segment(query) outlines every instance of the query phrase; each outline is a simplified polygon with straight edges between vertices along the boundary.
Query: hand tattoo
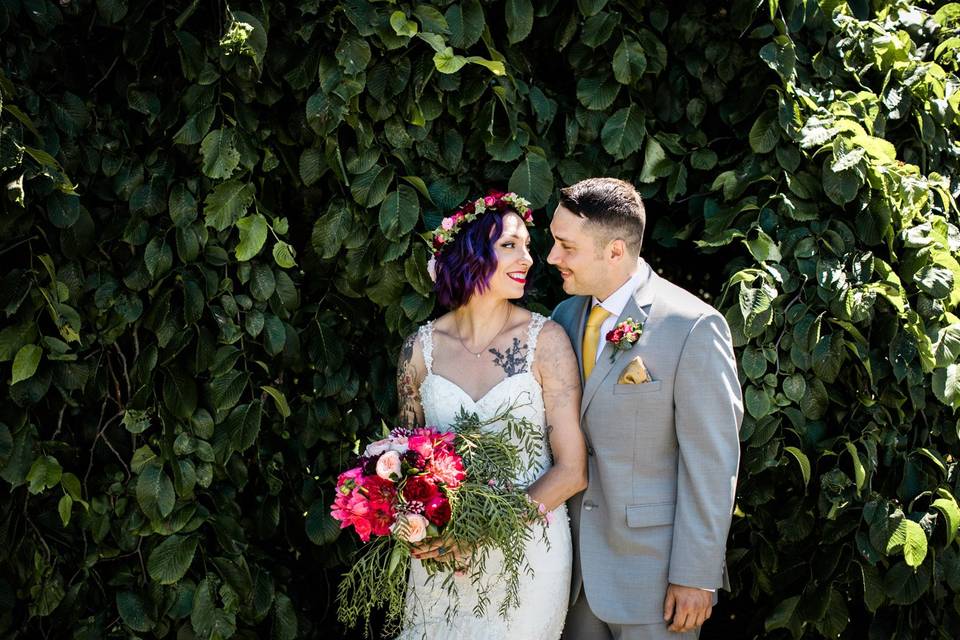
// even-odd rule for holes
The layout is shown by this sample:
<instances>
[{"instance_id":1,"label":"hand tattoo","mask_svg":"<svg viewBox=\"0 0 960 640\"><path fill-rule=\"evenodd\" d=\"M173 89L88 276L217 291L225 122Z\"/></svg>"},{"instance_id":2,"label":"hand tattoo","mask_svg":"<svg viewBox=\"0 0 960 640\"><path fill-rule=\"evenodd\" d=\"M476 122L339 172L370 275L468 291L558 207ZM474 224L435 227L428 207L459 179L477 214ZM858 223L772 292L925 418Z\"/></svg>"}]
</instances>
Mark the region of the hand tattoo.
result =
<instances>
[{"instance_id":1,"label":"hand tattoo","mask_svg":"<svg viewBox=\"0 0 960 640\"><path fill-rule=\"evenodd\" d=\"M490 348L488 351L494 356L493 363L504 370L508 377L527 372L527 356L528 346L524 343L521 347L519 338L513 337L513 346L507 350L506 355L495 348Z\"/></svg>"}]
</instances>

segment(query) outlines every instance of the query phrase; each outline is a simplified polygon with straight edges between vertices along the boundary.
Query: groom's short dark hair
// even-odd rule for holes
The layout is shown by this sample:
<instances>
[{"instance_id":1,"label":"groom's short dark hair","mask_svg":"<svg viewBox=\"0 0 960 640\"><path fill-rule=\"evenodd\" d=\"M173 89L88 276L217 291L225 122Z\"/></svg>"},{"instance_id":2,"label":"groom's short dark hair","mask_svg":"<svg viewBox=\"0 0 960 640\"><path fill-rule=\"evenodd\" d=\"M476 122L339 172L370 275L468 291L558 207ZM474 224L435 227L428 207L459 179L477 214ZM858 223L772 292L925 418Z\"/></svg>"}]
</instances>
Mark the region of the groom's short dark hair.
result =
<instances>
[{"instance_id":1,"label":"groom's short dark hair","mask_svg":"<svg viewBox=\"0 0 960 640\"><path fill-rule=\"evenodd\" d=\"M645 226L645 209L640 195L630 183L616 178L601 177L583 180L561 190L560 204L565 208L597 225L601 231L598 240L604 245L611 240L619 238L627 244L628 249L639 255Z\"/></svg>"}]
</instances>

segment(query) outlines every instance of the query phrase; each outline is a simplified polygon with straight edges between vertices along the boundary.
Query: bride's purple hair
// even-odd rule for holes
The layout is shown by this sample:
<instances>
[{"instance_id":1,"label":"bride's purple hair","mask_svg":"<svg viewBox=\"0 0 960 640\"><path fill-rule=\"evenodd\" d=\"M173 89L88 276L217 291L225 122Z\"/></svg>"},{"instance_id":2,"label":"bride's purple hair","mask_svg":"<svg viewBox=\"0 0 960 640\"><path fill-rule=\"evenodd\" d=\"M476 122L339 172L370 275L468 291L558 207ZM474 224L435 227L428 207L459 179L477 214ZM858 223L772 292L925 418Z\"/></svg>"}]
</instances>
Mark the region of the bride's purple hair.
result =
<instances>
[{"instance_id":1,"label":"bride's purple hair","mask_svg":"<svg viewBox=\"0 0 960 640\"><path fill-rule=\"evenodd\" d=\"M498 263L494 247L503 232L503 215L516 212L509 210L505 212L488 211L469 224L457 234L455 241L445 248L436 259L436 280L434 288L439 303L450 309L455 309L466 304L472 295L482 293L488 288L490 278L497 269Z\"/></svg>"}]
</instances>

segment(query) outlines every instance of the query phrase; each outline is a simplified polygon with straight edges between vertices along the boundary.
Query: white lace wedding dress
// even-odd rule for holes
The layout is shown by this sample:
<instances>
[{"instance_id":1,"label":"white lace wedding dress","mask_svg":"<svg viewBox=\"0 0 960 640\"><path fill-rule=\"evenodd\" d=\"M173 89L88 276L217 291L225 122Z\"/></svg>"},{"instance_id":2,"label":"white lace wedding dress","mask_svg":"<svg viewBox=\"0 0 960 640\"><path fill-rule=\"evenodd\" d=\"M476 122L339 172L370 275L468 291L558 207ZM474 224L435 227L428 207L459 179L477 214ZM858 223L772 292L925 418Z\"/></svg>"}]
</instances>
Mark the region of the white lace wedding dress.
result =
<instances>
[{"instance_id":1,"label":"white lace wedding dress","mask_svg":"<svg viewBox=\"0 0 960 640\"><path fill-rule=\"evenodd\" d=\"M502 558L492 553L486 564L490 574L487 583L492 585L484 617L476 618L473 612L478 593L467 576L454 575L458 597L457 614L447 621L447 612L451 599L443 583L447 575L436 575L430 580L420 560L412 559L407 597L408 622L397 640L556 640L560 638L567 610L572 562L572 545L566 506L562 505L554 510L545 541L538 529L524 551L534 574L521 574L519 589L519 608L512 609L507 620L499 616L497 609L505 594L505 583L497 577ZM542 390L532 372L537 337L546 319L534 313L528 328L526 368L522 372L508 377L498 383L477 401L450 380L433 372L433 325L427 322L419 332L427 374L420 387L421 400L427 425L447 429L462 407L484 419L496 416L498 410L518 402L522 405L513 411L514 416L521 416L544 429L546 425ZM538 478L551 464L549 443L545 436L542 450L540 471L531 477L513 479L521 486L527 486ZM501 424L493 423L488 429L501 429Z\"/></svg>"}]
</instances>

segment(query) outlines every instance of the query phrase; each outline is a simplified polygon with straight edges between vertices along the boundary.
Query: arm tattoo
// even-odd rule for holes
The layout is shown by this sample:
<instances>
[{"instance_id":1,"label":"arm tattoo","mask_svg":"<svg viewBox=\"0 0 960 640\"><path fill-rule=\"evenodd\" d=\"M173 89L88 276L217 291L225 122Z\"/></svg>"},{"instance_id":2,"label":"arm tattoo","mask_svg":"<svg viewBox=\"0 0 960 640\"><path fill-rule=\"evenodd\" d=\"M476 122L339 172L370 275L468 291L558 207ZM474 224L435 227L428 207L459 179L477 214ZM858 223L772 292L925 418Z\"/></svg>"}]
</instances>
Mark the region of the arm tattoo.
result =
<instances>
[{"instance_id":1,"label":"arm tattoo","mask_svg":"<svg viewBox=\"0 0 960 640\"><path fill-rule=\"evenodd\" d=\"M521 347L519 338L513 337L513 346L507 350L506 355L495 348L491 348L488 350L494 357L493 361L495 365L500 367L504 370L508 377L527 372L527 356L528 346L524 343Z\"/></svg>"},{"instance_id":2,"label":"arm tattoo","mask_svg":"<svg viewBox=\"0 0 960 640\"><path fill-rule=\"evenodd\" d=\"M416 334L411 334L404 342L401 350L397 368L397 388L399 409L398 414L399 426L408 429L418 427L418 411L421 403L419 387L416 383L415 368L412 361Z\"/></svg>"}]
</instances>

